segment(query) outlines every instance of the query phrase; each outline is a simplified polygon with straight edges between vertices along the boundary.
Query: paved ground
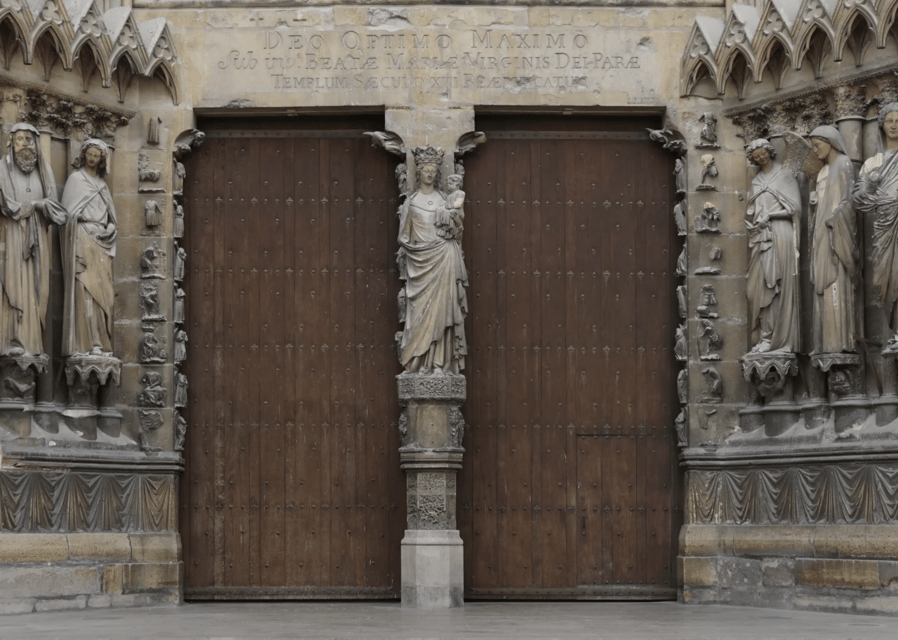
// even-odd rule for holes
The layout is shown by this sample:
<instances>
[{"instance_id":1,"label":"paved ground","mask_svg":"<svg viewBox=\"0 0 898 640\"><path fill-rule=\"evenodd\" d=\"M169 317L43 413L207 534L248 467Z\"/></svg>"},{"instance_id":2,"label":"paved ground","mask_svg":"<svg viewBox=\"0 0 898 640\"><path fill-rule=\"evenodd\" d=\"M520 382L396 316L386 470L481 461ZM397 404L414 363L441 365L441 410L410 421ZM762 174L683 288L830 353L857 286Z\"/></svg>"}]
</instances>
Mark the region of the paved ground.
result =
<instances>
[{"instance_id":1,"label":"paved ground","mask_svg":"<svg viewBox=\"0 0 898 640\"><path fill-rule=\"evenodd\" d=\"M892 618L770 610L720 606L685 606L670 602L654 603L472 603L460 610L429 612L403 610L398 603L256 603L192 604L167 608L93 610L17 615L0 617L0 638L30 639L167 638L229 638L436 639L571 639L732 640L805 639L874 640L898 638L898 620Z\"/></svg>"}]
</instances>

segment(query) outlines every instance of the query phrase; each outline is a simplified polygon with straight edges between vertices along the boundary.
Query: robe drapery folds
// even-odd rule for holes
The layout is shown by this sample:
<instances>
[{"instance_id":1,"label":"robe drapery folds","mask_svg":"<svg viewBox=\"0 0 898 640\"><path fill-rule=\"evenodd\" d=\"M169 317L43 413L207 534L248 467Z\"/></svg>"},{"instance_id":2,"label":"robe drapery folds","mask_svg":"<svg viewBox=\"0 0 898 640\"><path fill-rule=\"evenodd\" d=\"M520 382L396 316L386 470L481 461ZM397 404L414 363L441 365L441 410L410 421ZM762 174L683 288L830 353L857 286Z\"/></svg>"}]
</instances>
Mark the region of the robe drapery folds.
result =
<instances>
[{"instance_id":1,"label":"robe drapery folds","mask_svg":"<svg viewBox=\"0 0 898 640\"><path fill-rule=\"evenodd\" d=\"M446 204L440 192L435 193L424 196L417 192L407 199L400 208L400 226L399 239L407 276L405 284L406 299L403 331L400 340L400 361L405 371L416 372L443 371L457 374L463 369L467 348L464 329L464 320L467 313L466 287L467 277L461 248L457 239L439 237L435 223L438 209Z\"/></svg>"},{"instance_id":2,"label":"robe drapery folds","mask_svg":"<svg viewBox=\"0 0 898 640\"><path fill-rule=\"evenodd\" d=\"M62 347L63 356L90 352L94 347L110 353L112 349L114 295L112 264L115 253L115 241L117 234L115 210L111 194L103 178L89 175L83 168L69 175L63 194L63 205L70 214L65 225L62 249L65 280L65 296Z\"/></svg>"},{"instance_id":3,"label":"robe drapery folds","mask_svg":"<svg viewBox=\"0 0 898 640\"><path fill-rule=\"evenodd\" d=\"M746 223L749 239L750 256L747 277L747 293L752 333L759 332L761 340L770 340L770 350L797 351L799 347L799 319L798 254L797 239L801 203L798 183L793 175L779 164L775 164L769 172L759 171L753 180Z\"/></svg>"},{"instance_id":4,"label":"robe drapery folds","mask_svg":"<svg viewBox=\"0 0 898 640\"><path fill-rule=\"evenodd\" d=\"M37 145L37 163L30 173L23 173L16 164L11 148L0 162L0 190L3 194L2 213L0 217L0 322L0 355L12 352L35 355L43 353L42 336L49 300L50 244L48 223L65 224L66 211L58 204L54 178ZM37 142L38 133L32 132Z\"/></svg>"},{"instance_id":5,"label":"robe drapery folds","mask_svg":"<svg viewBox=\"0 0 898 640\"><path fill-rule=\"evenodd\" d=\"M824 166L818 174L816 184L816 212L811 218L812 230L811 281L814 286L814 310L813 353L852 352L856 350L855 290L858 256L856 215L851 199L851 191L854 181L854 170L851 160L841 152L831 163Z\"/></svg>"},{"instance_id":6,"label":"robe drapery folds","mask_svg":"<svg viewBox=\"0 0 898 640\"><path fill-rule=\"evenodd\" d=\"M864 163L855 186L855 205L862 212L874 215L872 251L872 284L880 303L885 303L887 313L892 315L898 296L898 152L892 150L878 153ZM878 185L874 179L874 174L880 175ZM894 325L893 317L890 323Z\"/></svg>"}]
</instances>

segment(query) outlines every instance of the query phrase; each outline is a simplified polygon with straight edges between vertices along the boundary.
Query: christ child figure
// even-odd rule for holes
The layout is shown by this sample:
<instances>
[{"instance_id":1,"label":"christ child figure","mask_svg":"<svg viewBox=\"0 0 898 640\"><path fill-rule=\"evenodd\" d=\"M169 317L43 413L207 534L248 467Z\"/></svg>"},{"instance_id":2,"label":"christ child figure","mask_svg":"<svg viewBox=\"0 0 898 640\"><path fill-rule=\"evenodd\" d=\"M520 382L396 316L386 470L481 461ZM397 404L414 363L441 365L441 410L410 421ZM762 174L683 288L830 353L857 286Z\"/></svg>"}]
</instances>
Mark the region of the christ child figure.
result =
<instances>
[{"instance_id":1,"label":"christ child figure","mask_svg":"<svg viewBox=\"0 0 898 640\"><path fill-rule=\"evenodd\" d=\"M438 211L436 220L437 234L444 238L454 238L460 241L464 217L463 206L466 193L462 190L463 176L459 174L453 174L447 177L447 184L449 192L445 199L446 205Z\"/></svg>"}]
</instances>

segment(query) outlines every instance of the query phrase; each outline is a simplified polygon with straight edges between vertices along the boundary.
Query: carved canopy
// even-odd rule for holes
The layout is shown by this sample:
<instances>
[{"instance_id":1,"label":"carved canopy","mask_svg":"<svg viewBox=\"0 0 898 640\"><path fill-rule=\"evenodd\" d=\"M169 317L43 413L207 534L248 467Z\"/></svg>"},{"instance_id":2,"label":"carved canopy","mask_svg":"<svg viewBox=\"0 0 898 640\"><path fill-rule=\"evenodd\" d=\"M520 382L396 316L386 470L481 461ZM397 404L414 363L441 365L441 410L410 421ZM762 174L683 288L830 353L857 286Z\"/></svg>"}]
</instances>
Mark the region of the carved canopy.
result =
<instances>
[{"instance_id":1,"label":"carved canopy","mask_svg":"<svg viewBox=\"0 0 898 640\"><path fill-rule=\"evenodd\" d=\"M688 96L704 78L710 79L721 96L726 93L728 83L732 82L740 99L749 82L761 83L769 73L776 88L781 88L784 75L788 69L800 70L806 63L811 63L815 78L821 77L823 63L829 58L840 62L847 55L858 66L863 65L871 44L882 50L894 26L898 0L766 0L757 7L735 3L725 20L704 16L697 17L681 60L681 95Z\"/></svg>"},{"instance_id":2,"label":"carved canopy","mask_svg":"<svg viewBox=\"0 0 898 640\"><path fill-rule=\"evenodd\" d=\"M87 86L92 75L98 71L104 87L111 87L117 73L126 70L132 74L159 78L171 92L174 102L178 103L178 91L175 78L177 58L168 23L163 17L137 23L131 7L117 7L103 12L100 3L95 0L4 0L0 5L0 61L8 70L16 50L20 49L25 64L42 63L47 80L57 56L65 70L71 71L78 60Z\"/></svg>"}]
</instances>

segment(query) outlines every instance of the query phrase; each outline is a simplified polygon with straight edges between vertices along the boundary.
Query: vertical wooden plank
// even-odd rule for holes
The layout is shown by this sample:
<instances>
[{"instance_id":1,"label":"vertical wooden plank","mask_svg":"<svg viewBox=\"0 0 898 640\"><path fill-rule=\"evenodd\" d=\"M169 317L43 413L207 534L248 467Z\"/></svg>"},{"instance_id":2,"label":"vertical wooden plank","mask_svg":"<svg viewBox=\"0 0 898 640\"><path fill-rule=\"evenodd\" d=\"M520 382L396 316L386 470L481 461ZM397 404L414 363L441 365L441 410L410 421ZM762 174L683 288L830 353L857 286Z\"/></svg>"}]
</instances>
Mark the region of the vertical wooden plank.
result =
<instances>
[{"instance_id":1,"label":"vertical wooden plank","mask_svg":"<svg viewBox=\"0 0 898 640\"><path fill-rule=\"evenodd\" d=\"M297 332L298 321L296 311L298 292L297 271L299 267L297 253L303 250L296 243L298 195L295 179L299 139L293 138L284 140L283 151L284 158L282 204L283 220L281 232L283 239L282 255L283 341L281 349L283 384L284 476L284 529L283 586L294 587L300 584L300 565L304 558L302 550L304 545L301 517L305 512L299 507L304 501L304 488L300 484L302 472L300 468L302 435L296 389L298 350L299 336Z\"/></svg>"},{"instance_id":2,"label":"vertical wooden plank","mask_svg":"<svg viewBox=\"0 0 898 640\"><path fill-rule=\"evenodd\" d=\"M532 536L531 469L533 454L531 437L533 418L529 411L533 390L532 362L535 355L531 349L530 314L532 302L531 277L530 217L531 183L528 175L531 163L531 145L529 141L510 140L505 145L509 151L505 161L504 179L507 204L504 211L500 208L497 223L499 237L496 246L504 255L499 256L498 265L505 265L506 276L499 279L497 324L503 329L505 347L497 353L497 368L500 374L499 388L506 416L506 453L505 478L507 498L507 529L502 548L506 550L504 587L529 588L532 582L533 540Z\"/></svg>"},{"instance_id":3,"label":"vertical wooden plank","mask_svg":"<svg viewBox=\"0 0 898 640\"><path fill-rule=\"evenodd\" d=\"M660 347L652 350L650 363L651 382L645 467L649 470L646 474L646 581L650 584L673 585L672 562L677 535L671 511L679 495L675 481L678 470L676 459L676 448L673 442L673 422L677 407L674 390L676 381L675 375L677 368L670 349L663 341L671 335L676 321L676 306L673 293L675 250L671 250L677 243L670 211L672 184L669 178L646 183L647 204L652 208L647 213L650 231L647 235L646 254L651 260L650 274L655 274L651 296L657 308L667 312L650 315L643 320L651 334L650 342ZM642 154L646 159L645 172L649 175L670 176L671 158L656 149L643 148Z\"/></svg>"},{"instance_id":4,"label":"vertical wooden plank","mask_svg":"<svg viewBox=\"0 0 898 640\"><path fill-rule=\"evenodd\" d=\"M364 492L362 498L367 509L365 517L367 532L364 538L366 546L365 584L372 587L390 587L389 572L389 452L389 431L398 416L388 415L386 398L395 396L395 383L382 374L381 368L385 363L379 362L377 346L395 325L396 313L394 301L388 298L388 265L392 264L393 256L387 252L387 238L394 213L391 206L380 196L384 177L383 164L359 147L359 156L364 168L365 183L360 189L364 211L357 213L357 223L364 234L359 237L358 267L363 270L362 281L356 284L362 306L356 313L356 340L364 347L360 351L361 362L359 370L359 397L364 404L365 441Z\"/></svg>"},{"instance_id":5,"label":"vertical wooden plank","mask_svg":"<svg viewBox=\"0 0 898 640\"><path fill-rule=\"evenodd\" d=\"M214 406L211 401L214 397L214 279L215 259L214 240L215 218L212 214L215 187L213 181L214 157L212 143L190 157L185 205L185 245L189 258L187 280L184 287L187 295L190 340L184 369L193 386L189 410L183 413L189 424L186 441L185 455L189 472L182 481L182 490L186 495L188 512L182 521L186 532L184 536L185 585L213 587L214 513L214 463L213 456L215 436Z\"/></svg>"},{"instance_id":6,"label":"vertical wooden plank","mask_svg":"<svg viewBox=\"0 0 898 640\"><path fill-rule=\"evenodd\" d=\"M292 152L292 141L262 140L260 144L260 159L261 183L258 218L259 237L258 250L259 309L263 310L259 323L259 347L255 352L259 383L260 431L259 437L260 451L257 461L260 471L260 557L262 574L259 584L270 586L286 586L285 553L285 487L290 469L286 467L285 444L285 364L284 359L285 333L284 256L285 196L284 173Z\"/></svg>"},{"instance_id":7,"label":"vertical wooden plank","mask_svg":"<svg viewBox=\"0 0 898 640\"><path fill-rule=\"evenodd\" d=\"M632 584L636 582L636 513L635 509L636 499L635 473L636 469L636 436L632 434L620 434L612 436L611 447L613 480L610 486L614 535L612 557L614 584Z\"/></svg>"},{"instance_id":8,"label":"vertical wooden plank","mask_svg":"<svg viewBox=\"0 0 898 640\"><path fill-rule=\"evenodd\" d=\"M354 251L353 209L351 194L354 184L353 173L354 165L349 140L344 138L330 138L327 143L330 149L328 167L328 199L329 255L325 262L329 269L330 290L327 304L330 309L330 332L328 355L330 359L329 392L331 406L329 461L331 468L330 533L331 585L352 585L355 549L350 542L351 518L354 507L355 466L353 462L352 435L354 429L353 402L355 380L351 376L348 347L352 337L354 302L352 294L352 262Z\"/></svg>"},{"instance_id":9,"label":"vertical wooden plank","mask_svg":"<svg viewBox=\"0 0 898 640\"><path fill-rule=\"evenodd\" d=\"M521 401L527 411L531 424L531 469L530 484L533 494L531 538L533 542L532 561L532 584L535 588L544 586L544 550L548 541L543 523L548 514L546 496L543 492L543 440L545 432L552 427L544 423L541 413L542 381L542 355L538 349L542 334L542 312L541 285L535 271L541 270L542 242L541 225L544 196L540 176L544 167L551 163L548 145L534 139L530 143L530 170L528 176L531 188L531 199L526 222L529 239L525 240L528 256L527 262L523 265L527 270L521 289L526 291L529 286L530 307L523 319L529 329L522 337L522 347L525 351L523 376L528 380L531 394Z\"/></svg>"},{"instance_id":10,"label":"vertical wooden plank","mask_svg":"<svg viewBox=\"0 0 898 640\"><path fill-rule=\"evenodd\" d=\"M213 277L214 323L213 341L215 354L214 361L213 401L214 411L213 419L215 434L213 454L215 495L214 502L214 585L222 587L225 583L226 546L225 513L227 501L225 471L225 444L232 427L228 397L225 357L232 352L225 350L224 314L226 253L225 242L226 238L225 201L229 191L227 184L228 178L225 168L227 153L223 140L217 140L214 149L213 183L215 187L213 212L214 226L214 273Z\"/></svg>"},{"instance_id":11,"label":"vertical wooden plank","mask_svg":"<svg viewBox=\"0 0 898 640\"><path fill-rule=\"evenodd\" d=\"M565 377L565 307L566 283L564 273L564 234L567 209L564 181L565 161L561 142L554 140L545 144L548 152L543 158L544 162L540 175L542 200L540 233L542 237L542 248L539 268L534 267L533 271L540 283L540 300L542 307L542 322L539 348L542 360L541 417L544 434L543 473L544 529L543 552L543 586L559 588L567 586L568 566L566 529L568 517L567 472L567 433L564 407L566 402Z\"/></svg>"},{"instance_id":12,"label":"vertical wooden plank","mask_svg":"<svg viewBox=\"0 0 898 640\"><path fill-rule=\"evenodd\" d=\"M322 380L324 376L320 351L320 328L316 320L322 312L324 296L319 272L321 247L320 231L321 221L319 199L321 141L316 138L297 138L295 142L294 185L295 231L294 242L295 278L297 286L294 304L297 338L294 351L296 373L297 421L300 437L297 447L300 454L298 467L300 491L298 530L296 534L303 543L296 563L297 585L314 586L323 584L322 569L328 559L323 555L322 541L329 534L323 533L322 464L323 438L322 415Z\"/></svg>"},{"instance_id":13,"label":"vertical wooden plank","mask_svg":"<svg viewBox=\"0 0 898 640\"><path fill-rule=\"evenodd\" d=\"M470 409L471 439L474 454L471 463L474 469L473 502L473 563L470 585L475 588L490 588L498 585L499 542L497 538L497 518L498 498L496 468L498 452L498 423L495 411L496 373L490 370L489 360L484 358L487 348L495 346L495 287L485 276L492 258L491 252L496 240L494 209L499 198L497 188L500 158L495 155L484 156L483 175L477 178L480 186L476 200L472 204L471 224L466 221L466 236L470 243L470 271L468 340L471 347L466 372L468 376L468 405Z\"/></svg>"}]
</instances>

